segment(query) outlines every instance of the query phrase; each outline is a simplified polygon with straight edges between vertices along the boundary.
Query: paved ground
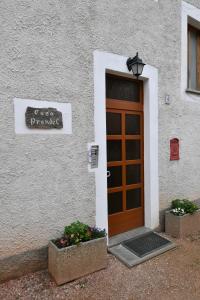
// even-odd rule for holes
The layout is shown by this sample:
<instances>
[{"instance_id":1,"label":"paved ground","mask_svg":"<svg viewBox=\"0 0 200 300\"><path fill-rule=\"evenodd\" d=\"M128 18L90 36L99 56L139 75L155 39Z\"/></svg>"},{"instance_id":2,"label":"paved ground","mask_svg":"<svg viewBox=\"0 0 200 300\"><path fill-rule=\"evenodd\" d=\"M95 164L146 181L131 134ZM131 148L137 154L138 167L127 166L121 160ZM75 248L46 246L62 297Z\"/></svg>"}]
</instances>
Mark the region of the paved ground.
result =
<instances>
[{"instance_id":1,"label":"paved ground","mask_svg":"<svg viewBox=\"0 0 200 300\"><path fill-rule=\"evenodd\" d=\"M40 300L47 299L53 300L58 299L80 300L84 299L97 300L137 300L141 299L150 300L163 300L167 299L196 300L200 300L200 235L196 235L186 240L174 240L179 247L151 260L130 269L126 267L109 254L109 259L108 268L102 271L97 272L74 282L57 287L48 275L47 271L43 271L28 275L16 280L9 281L0 285L0 300L9 300L18 299L29 300L36 299Z\"/></svg>"}]
</instances>

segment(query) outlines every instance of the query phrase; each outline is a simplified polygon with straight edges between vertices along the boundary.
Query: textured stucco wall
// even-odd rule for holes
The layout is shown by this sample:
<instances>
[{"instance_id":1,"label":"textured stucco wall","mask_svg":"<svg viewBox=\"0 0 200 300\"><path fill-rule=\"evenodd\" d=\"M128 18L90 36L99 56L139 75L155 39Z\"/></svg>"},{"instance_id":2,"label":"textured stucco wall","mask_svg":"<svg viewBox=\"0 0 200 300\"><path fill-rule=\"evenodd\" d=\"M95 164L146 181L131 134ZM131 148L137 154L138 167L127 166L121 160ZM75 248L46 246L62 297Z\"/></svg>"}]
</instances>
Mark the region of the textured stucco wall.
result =
<instances>
[{"instance_id":1,"label":"textured stucco wall","mask_svg":"<svg viewBox=\"0 0 200 300\"><path fill-rule=\"evenodd\" d=\"M200 4L199 0L184 0L184 2L188 3L196 7L196 8L200 8Z\"/></svg>"},{"instance_id":2,"label":"textured stucco wall","mask_svg":"<svg viewBox=\"0 0 200 300\"><path fill-rule=\"evenodd\" d=\"M189 196L196 199L200 194L200 174L197 169L200 162L199 150L200 146L198 131L200 123L200 104L184 103L180 96L181 48L181 0L125 0L78 1L60 0L1 0L0 5L1 40L0 49L0 63L1 67L0 78L0 159L1 163L0 198L0 257L7 256L45 245L49 239L55 237L62 229L64 225L78 219L91 224L95 224L95 197L94 174L87 171L87 143L94 140L93 113L93 51L97 49L122 55L133 56L137 50L145 62L159 68L159 150L160 208L168 207L168 201L175 196ZM66 102L72 103L73 123L73 134L66 136L15 135L14 130L13 97ZM177 162L169 162L169 139L177 135L181 140L181 160ZM169 106L164 104L164 94L170 94L172 102ZM198 0L189 2L198 5ZM192 159L190 153L195 154Z\"/></svg>"},{"instance_id":3,"label":"textured stucco wall","mask_svg":"<svg viewBox=\"0 0 200 300\"><path fill-rule=\"evenodd\" d=\"M199 166L200 162L200 156L199 152L200 146L199 132L200 124L200 96L196 96L189 94L184 93L179 98L181 102L176 101L179 106L179 112L177 116L179 120L179 124L174 123L174 131L175 129L179 138L180 136L181 150L181 158L179 162L169 164L169 178L170 185L167 181L168 189L164 187L164 182L162 186L164 192L160 196L164 207L166 204L165 199L167 198L166 195L168 195L170 200L175 196L182 197L187 197L193 199L199 198L200 192L199 184L200 178ZM193 5L197 8L200 8L200 2L195 0L185 1ZM187 48L183 50L187 52ZM187 46L183 44L183 46ZM194 98L196 99L194 102ZM177 111L178 113L178 106Z\"/></svg>"},{"instance_id":4,"label":"textured stucco wall","mask_svg":"<svg viewBox=\"0 0 200 300\"><path fill-rule=\"evenodd\" d=\"M92 52L90 48L92 38L85 20L89 18L88 5L84 3L76 5L69 1L9 1L0 2L1 41L0 58L1 71L0 106L0 130L1 134L0 149L1 172L0 191L0 256L10 255L45 245L49 239L57 236L65 224L77 219L93 224L95 223L95 200L94 175L87 172L87 142L94 140L93 129ZM72 103L73 125L73 134L63 136L15 135L14 128L13 98L17 96L22 98L67 102Z\"/></svg>"}]
</instances>

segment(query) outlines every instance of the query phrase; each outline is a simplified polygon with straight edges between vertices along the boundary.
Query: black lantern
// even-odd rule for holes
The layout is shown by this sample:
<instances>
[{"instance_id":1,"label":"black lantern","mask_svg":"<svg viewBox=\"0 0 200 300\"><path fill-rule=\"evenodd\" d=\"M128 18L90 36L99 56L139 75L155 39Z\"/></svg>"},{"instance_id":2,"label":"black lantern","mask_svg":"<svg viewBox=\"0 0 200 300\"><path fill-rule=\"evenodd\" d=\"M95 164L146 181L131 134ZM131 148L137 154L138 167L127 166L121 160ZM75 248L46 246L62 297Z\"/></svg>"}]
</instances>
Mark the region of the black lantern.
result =
<instances>
[{"instance_id":1,"label":"black lantern","mask_svg":"<svg viewBox=\"0 0 200 300\"><path fill-rule=\"evenodd\" d=\"M143 70L145 64L143 63L142 58L141 60L138 56L138 52L137 52L135 57L131 58L128 58L127 63L128 70L131 71L132 69L133 75L135 75L137 78L142 74Z\"/></svg>"}]
</instances>

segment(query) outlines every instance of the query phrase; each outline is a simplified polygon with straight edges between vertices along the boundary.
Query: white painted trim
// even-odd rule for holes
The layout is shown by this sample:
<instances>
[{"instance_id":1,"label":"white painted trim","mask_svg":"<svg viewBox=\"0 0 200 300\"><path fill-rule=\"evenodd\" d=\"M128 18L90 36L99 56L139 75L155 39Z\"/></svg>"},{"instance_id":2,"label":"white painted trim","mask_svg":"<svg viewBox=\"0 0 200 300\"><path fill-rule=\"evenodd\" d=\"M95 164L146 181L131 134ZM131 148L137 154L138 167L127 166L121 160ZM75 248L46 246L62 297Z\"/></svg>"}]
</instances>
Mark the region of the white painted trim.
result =
<instances>
[{"instance_id":1,"label":"white painted trim","mask_svg":"<svg viewBox=\"0 0 200 300\"><path fill-rule=\"evenodd\" d=\"M200 95L189 93L186 92L187 86L187 76L188 60L187 56L188 50L188 28L187 30L188 22L188 18L192 18L195 21L199 22L199 26L200 24L200 9L199 9L192 5L183 1L182 2L182 12L181 39L181 93L182 99L183 99L187 101L198 102L200 105Z\"/></svg>"},{"instance_id":2,"label":"white painted trim","mask_svg":"<svg viewBox=\"0 0 200 300\"><path fill-rule=\"evenodd\" d=\"M52 134L72 134L72 115L71 104L69 103L54 102L50 101L38 100L28 99L14 98L14 104L15 126L15 133L18 134L43 134L47 135ZM25 113L28 106L32 107L41 108L47 108L51 107L55 108L61 112L62 113L63 123L63 128L59 129L31 129L26 126L25 121Z\"/></svg>"},{"instance_id":3,"label":"white painted trim","mask_svg":"<svg viewBox=\"0 0 200 300\"><path fill-rule=\"evenodd\" d=\"M128 72L126 65L127 57L109 53L97 51L94 51L94 114L95 136L95 143L99 145L99 166L95 171L96 193L96 226L103 228L108 229L107 200L107 177L106 136L106 117L105 94L105 77L106 71L111 71L129 77L133 76ZM158 70L150 65L146 65L141 79L144 81L144 145L145 151L144 151L145 195L145 226L153 229L159 225L159 189L158 166Z\"/></svg>"}]
</instances>

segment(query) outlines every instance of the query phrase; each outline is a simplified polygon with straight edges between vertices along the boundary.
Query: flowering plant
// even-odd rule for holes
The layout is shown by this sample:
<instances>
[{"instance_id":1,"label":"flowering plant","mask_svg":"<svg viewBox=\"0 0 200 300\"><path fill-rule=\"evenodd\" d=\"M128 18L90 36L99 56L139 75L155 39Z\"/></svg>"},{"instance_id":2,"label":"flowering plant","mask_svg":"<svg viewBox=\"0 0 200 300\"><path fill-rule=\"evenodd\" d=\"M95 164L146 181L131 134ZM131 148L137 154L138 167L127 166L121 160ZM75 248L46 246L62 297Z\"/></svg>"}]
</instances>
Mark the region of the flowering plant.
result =
<instances>
[{"instance_id":1,"label":"flowering plant","mask_svg":"<svg viewBox=\"0 0 200 300\"><path fill-rule=\"evenodd\" d=\"M89 227L91 226L85 224L78 221L74 222L69 225L65 227L63 236L62 237L52 241L59 248L64 248L73 245L79 244L80 242L84 242L95 239L107 236L105 230L106 229L102 230L96 227Z\"/></svg>"},{"instance_id":2,"label":"flowering plant","mask_svg":"<svg viewBox=\"0 0 200 300\"><path fill-rule=\"evenodd\" d=\"M199 209L197 205L191 201L187 199L181 199L183 200L177 199L176 199L172 201L171 209L170 212L178 216L182 216L189 213L192 214L197 210Z\"/></svg>"},{"instance_id":3,"label":"flowering plant","mask_svg":"<svg viewBox=\"0 0 200 300\"><path fill-rule=\"evenodd\" d=\"M185 213L184 209L183 209L179 207L180 208L175 208L171 210L172 213L177 216L183 216Z\"/></svg>"}]
</instances>

